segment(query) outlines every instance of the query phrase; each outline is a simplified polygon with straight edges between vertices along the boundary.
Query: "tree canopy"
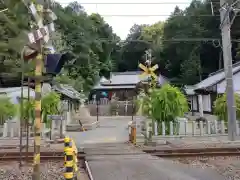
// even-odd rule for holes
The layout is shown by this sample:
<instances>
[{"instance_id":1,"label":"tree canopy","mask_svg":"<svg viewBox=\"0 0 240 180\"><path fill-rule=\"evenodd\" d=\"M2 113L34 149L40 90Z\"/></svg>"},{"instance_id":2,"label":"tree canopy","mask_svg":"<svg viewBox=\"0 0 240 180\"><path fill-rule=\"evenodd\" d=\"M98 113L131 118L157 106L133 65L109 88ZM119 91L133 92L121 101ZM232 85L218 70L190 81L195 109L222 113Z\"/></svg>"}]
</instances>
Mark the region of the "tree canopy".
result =
<instances>
[{"instance_id":1,"label":"tree canopy","mask_svg":"<svg viewBox=\"0 0 240 180\"><path fill-rule=\"evenodd\" d=\"M69 52L72 58L67 61L62 71L55 79L57 82L71 84L78 90L89 90L99 78L100 76L104 76L108 77L110 71L127 71L138 70L138 62L143 62L145 51L151 48L153 63L159 65L159 72L168 77L177 84L194 84L207 77L209 73L217 70L223 67L221 40L219 9L219 3L213 2L214 6L211 6L210 0L201 1L199 0L193 0L189 7L183 10L176 6L170 17L165 21L160 21L152 25L140 24L136 24L131 28L128 36L125 40L121 40L113 31L110 25L105 22L103 18L98 14L87 14L81 4L74 2L63 8L59 3L52 3L51 7L58 18L55 22L56 31L52 36L52 41L56 51L62 53ZM30 25L32 22L27 9L20 0L5 0L0 2L0 6L4 8L8 8L8 11L0 13L0 85L9 79L19 79L21 70L21 51L23 47L27 42L27 32L31 31ZM232 41L232 46L233 62L240 61L240 46L236 41ZM239 15L235 20L232 26L232 39L235 40L240 38L239 24ZM28 66L26 71L30 71Z\"/></svg>"},{"instance_id":2,"label":"tree canopy","mask_svg":"<svg viewBox=\"0 0 240 180\"><path fill-rule=\"evenodd\" d=\"M127 69L136 70L138 62L141 61L146 49L152 48L153 62L160 65L159 72L164 75L172 79L173 82L180 84L194 84L207 77L210 73L222 68L223 68L223 63L221 43L220 18L218 10L220 8L218 3L214 3L213 8L214 13L212 16L212 7L209 0L204 1L194 0L186 9L182 10L177 6L169 18L165 21L156 23L152 25L139 25L135 24L132 28L125 42L125 46L123 48L122 56L123 58L119 65L119 70L124 71ZM234 40L239 39L240 36L238 22L240 17L237 17L232 26L232 39ZM237 42L233 41L232 46L233 63L240 60L239 52L240 50L239 45L237 46Z\"/></svg>"},{"instance_id":3,"label":"tree canopy","mask_svg":"<svg viewBox=\"0 0 240 180\"><path fill-rule=\"evenodd\" d=\"M66 8L57 3L52 3L52 9L58 18L55 22L56 31L51 38L54 46L58 52L63 53L67 52L70 53L72 58L66 63L62 71L56 80L62 83L69 83L79 90L83 89L88 91L98 78L99 76L103 75L107 76L108 72L114 68L116 63L115 59L118 58L117 53L117 44L121 39L115 34L114 34L112 29L99 14L94 14L88 15L80 4L76 2L72 2ZM11 0L8 0L1 4L10 10L1 14L0 22L3 26L0 29L0 36L1 40L0 47L0 62L1 64L0 71L2 79L6 78L6 74L7 72L9 77L14 75L15 78L21 77L19 74L21 71L20 67L21 65L20 61L21 51L23 47L27 42L27 38L24 36L18 36L23 32L30 32L30 20L27 9L23 3L19 2L14 5ZM14 43L19 39L21 43L17 48ZM11 41L12 38L15 41Z\"/></svg>"}]
</instances>

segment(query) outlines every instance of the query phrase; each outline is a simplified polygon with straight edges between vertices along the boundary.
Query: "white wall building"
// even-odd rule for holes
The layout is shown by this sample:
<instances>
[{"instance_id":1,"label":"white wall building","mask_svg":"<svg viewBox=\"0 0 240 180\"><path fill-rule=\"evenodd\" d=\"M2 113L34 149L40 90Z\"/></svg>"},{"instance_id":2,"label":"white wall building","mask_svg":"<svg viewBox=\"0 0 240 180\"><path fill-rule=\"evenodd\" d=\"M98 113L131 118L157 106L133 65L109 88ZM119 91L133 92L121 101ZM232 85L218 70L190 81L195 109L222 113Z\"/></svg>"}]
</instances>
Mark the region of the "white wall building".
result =
<instances>
[{"instance_id":1,"label":"white wall building","mask_svg":"<svg viewBox=\"0 0 240 180\"><path fill-rule=\"evenodd\" d=\"M213 108L214 102L216 99L217 95L222 94L226 92L226 82L224 69L220 70L210 74L208 78L207 78L195 85L191 86L186 86L185 89L186 93L188 96L189 103L191 104L191 110L196 112L200 112L201 116L204 113L211 113L213 112ZM233 84L234 90L236 93L240 92L240 62L233 64Z\"/></svg>"}]
</instances>

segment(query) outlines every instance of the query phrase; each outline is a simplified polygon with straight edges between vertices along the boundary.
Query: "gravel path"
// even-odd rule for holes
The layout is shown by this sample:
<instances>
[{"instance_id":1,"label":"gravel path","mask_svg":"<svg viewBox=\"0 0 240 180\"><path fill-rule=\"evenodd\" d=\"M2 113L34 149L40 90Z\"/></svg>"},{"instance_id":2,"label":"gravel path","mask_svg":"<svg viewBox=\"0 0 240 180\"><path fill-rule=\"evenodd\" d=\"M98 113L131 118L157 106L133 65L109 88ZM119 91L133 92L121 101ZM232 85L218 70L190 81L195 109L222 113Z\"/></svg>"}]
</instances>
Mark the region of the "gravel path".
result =
<instances>
[{"instance_id":1,"label":"gravel path","mask_svg":"<svg viewBox=\"0 0 240 180\"><path fill-rule=\"evenodd\" d=\"M3 180L32 180L32 164L26 164L20 169L18 165L18 162L7 162L9 163L0 162L0 179ZM47 162L42 162L41 165L41 180L64 180L63 174L64 170L63 161L51 161ZM81 176L81 180L88 180L88 178L84 170L82 169L80 169Z\"/></svg>"},{"instance_id":2,"label":"gravel path","mask_svg":"<svg viewBox=\"0 0 240 180\"><path fill-rule=\"evenodd\" d=\"M206 169L210 168L215 170L221 174L227 179L225 180L240 180L240 157L235 157L221 156L219 157L200 157L182 158L178 158L173 160L175 164L176 163L179 164L180 163L199 168Z\"/></svg>"}]
</instances>

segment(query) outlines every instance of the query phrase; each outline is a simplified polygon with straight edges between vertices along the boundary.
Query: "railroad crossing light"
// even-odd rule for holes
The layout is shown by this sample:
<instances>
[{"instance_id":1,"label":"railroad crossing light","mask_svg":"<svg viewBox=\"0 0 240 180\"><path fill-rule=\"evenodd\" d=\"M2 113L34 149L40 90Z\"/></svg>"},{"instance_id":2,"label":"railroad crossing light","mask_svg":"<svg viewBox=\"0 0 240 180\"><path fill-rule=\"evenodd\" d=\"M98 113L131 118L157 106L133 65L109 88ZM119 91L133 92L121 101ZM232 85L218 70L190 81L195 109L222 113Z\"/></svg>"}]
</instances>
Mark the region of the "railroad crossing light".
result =
<instances>
[{"instance_id":1,"label":"railroad crossing light","mask_svg":"<svg viewBox=\"0 0 240 180\"><path fill-rule=\"evenodd\" d=\"M59 74L65 63L67 61L71 58L70 57L69 53L64 53L66 54L48 54L46 60L45 64L46 72L47 74L51 74L55 75Z\"/></svg>"}]
</instances>

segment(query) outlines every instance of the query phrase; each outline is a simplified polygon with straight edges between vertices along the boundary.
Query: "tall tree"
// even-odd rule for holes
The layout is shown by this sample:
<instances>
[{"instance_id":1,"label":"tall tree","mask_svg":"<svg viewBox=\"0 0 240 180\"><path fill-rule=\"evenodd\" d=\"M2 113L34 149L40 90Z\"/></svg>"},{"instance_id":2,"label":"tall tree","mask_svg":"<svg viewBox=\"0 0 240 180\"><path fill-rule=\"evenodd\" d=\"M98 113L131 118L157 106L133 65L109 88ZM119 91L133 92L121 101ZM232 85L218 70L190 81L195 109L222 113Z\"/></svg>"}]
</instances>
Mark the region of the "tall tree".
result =
<instances>
[{"instance_id":1,"label":"tall tree","mask_svg":"<svg viewBox=\"0 0 240 180\"><path fill-rule=\"evenodd\" d=\"M130 35L131 39L139 39L150 43L147 46L142 44L140 47L132 46L128 46L128 58L122 58L122 64L126 64L134 62L135 70L137 69L137 61L139 60L139 56L143 54L146 48L151 48L153 53L153 58L155 62L159 64L161 73L175 81L172 82L183 84L194 84L207 77L209 73L213 72L223 67L223 63L221 43L220 20L218 9L220 8L218 3L214 3L213 9L214 13L212 16L212 8L210 0L203 1L197 0L193 0L189 6L186 9L182 10L178 7L176 7L172 14L164 23L160 22L150 26L142 25L135 25L135 27L130 30ZM240 35L237 21L239 18L237 16L232 27L232 39L239 39ZM239 61L239 55L236 42L233 42L233 62ZM133 30L140 26L144 27L142 31ZM128 37L124 43L129 44L129 39ZM205 39L219 39L214 41ZM138 49L138 53L134 52ZM134 35L133 32L137 32Z\"/></svg>"}]
</instances>

